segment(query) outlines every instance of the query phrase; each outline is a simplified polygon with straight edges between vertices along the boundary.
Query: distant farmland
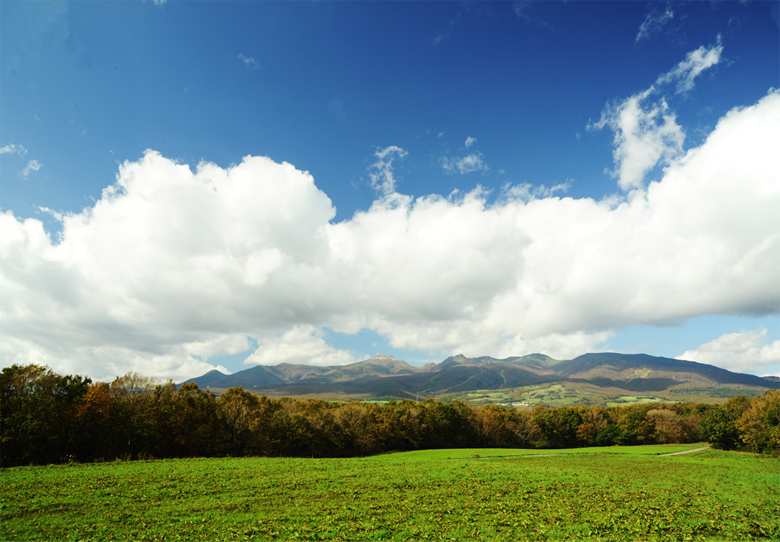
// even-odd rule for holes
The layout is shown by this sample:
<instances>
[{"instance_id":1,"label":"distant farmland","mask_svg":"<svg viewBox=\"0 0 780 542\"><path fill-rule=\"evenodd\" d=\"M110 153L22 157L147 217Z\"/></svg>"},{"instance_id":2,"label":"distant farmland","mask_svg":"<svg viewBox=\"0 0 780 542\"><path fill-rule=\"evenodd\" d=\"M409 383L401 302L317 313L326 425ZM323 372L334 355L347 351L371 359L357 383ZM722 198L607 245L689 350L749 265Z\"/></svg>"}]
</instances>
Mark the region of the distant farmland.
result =
<instances>
[{"instance_id":1,"label":"distant farmland","mask_svg":"<svg viewBox=\"0 0 780 542\"><path fill-rule=\"evenodd\" d=\"M780 460L714 450L660 458L654 454L697 448L697 444L656 446L544 451L501 449L419 451L349 459L232 458L121 462L5 469L0 480L2 538L6 540L448 540L717 540L780 539Z\"/></svg>"}]
</instances>

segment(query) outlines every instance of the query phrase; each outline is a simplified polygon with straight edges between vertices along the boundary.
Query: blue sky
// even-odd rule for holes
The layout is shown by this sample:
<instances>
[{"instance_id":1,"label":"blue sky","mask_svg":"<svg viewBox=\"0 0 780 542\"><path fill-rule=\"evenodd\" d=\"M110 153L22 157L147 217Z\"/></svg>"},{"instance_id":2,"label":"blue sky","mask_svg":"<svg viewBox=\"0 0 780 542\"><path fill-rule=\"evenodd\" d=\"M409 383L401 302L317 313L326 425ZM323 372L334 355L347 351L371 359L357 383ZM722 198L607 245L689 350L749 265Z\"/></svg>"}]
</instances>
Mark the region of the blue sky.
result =
<instances>
[{"instance_id":1,"label":"blue sky","mask_svg":"<svg viewBox=\"0 0 780 542\"><path fill-rule=\"evenodd\" d=\"M455 354L508 356L540 351L562 358L602 349L679 356L754 374L780 374L780 220L780 165L770 150L780 139L776 88L780 88L779 2L168 2L1 2L0 11L0 217L0 355L3 364L41 362L59 370L108 379L131 370L180 380L216 367L234 372L254 363L348 363L382 352L418 364Z\"/></svg>"}]
</instances>

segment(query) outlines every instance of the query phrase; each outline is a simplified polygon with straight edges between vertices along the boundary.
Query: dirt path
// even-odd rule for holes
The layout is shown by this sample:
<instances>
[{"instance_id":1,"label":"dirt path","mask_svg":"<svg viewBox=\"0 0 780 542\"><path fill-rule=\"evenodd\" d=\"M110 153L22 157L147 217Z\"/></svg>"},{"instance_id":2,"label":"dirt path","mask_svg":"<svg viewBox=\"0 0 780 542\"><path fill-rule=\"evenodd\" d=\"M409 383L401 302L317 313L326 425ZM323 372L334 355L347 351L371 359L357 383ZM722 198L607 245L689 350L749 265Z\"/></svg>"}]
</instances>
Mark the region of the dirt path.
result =
<instances>
[{"instance_id":1,"label":"dirt path","mask_svg":"<svg viewBox=\"0 0 780 542\"><path fill-rule=\"evenodd\" d=\"M710 446L704 446L706 447L702 447L694 449L683 451L671 453L664 454L660 454L655 457L658 457L672 456L691 453L702 451L709 449L710 449Z\"/></svg>"}]
</instances>

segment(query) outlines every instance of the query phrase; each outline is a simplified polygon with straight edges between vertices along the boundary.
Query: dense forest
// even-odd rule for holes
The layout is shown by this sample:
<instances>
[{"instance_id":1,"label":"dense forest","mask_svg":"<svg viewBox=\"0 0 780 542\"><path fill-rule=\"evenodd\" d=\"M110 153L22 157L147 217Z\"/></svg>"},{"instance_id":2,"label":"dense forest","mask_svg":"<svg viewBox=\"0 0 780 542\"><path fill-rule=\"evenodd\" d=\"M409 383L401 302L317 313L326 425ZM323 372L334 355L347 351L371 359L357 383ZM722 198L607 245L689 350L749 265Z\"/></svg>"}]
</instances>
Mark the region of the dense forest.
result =
<instances>
[{"instance_id":1,"label":"dense forest","mask_svg":"<svg viewBox=\"0 0 780 542\"><path fill-rule=\"evenodd\" d=\"M538 407L524 411L493 405L475 408L461 402L401 401L384 404L259 397L239 388L232 388L218 397L192 383L178 387L171 381L162 383L132 372L109 383L95 383L82 376L60 376L46 367L13 365L0 374L1 466L200 456L270 456L343 457L428 448L489 447L550 448L709 441L714 447L777 455L780 448L780 390L771 390L756 398L735 397L722 405L694 404L648 404L624 407Z\"/></svg>"}]
</instances>

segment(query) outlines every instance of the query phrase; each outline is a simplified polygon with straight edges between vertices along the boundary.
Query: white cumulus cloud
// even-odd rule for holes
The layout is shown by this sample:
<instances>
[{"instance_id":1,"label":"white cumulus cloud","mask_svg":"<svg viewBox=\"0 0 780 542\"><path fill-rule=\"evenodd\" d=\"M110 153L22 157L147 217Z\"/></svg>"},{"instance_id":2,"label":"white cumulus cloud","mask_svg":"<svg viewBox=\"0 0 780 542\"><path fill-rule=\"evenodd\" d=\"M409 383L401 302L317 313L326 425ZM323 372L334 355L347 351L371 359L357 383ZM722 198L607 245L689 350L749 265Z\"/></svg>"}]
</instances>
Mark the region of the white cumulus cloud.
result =
<instances>
[{"instance_id":1,"label":"white cumulus cloud","mask_svg":"<svg viewBox=\"0 0 780 542\"><path fill-rule=\"evenodd\" d=\"M473 137L467 137L467 138L464 144L465 147L468 148L477 142L477 139Z\"/></svg>"},{"instance_id":2,"label":"white cumulus cloud","mask_svg":"<svg viewBox=\"0 0 780 542\"><path fill-rule=\"evenodd\" d=\"M682 154L685 133L663 95L664 84L676 83L676 93L683 93L693 89L694 79L706 69L715 65L721 60L722 46L718 36L718 44L709 48L702 47L687 54L686 59L669 72L660 75L653 86L624 100L606 106L598 122L588 124L588 130L598 130L608 127L614 132L614 160L617 168L611 174L618 179L618 186L625 191L640 188L648 172L657 166L665 166Z\"/></svg>"},{"instance_id":3,"label":"white cumulus cloud","mask_svg":"<svg viewBox=\"0 0 780 542\"><path fill-rule=\"evenodd\" d=\"M397 146L377 150L370 180L381 194L369 209L334 223L335 208L308 173L264 157L246 156L241 163L225 168L204 161L194 169L151 151L120 166L116 181L91 208L60 216L62 232L55 243L39 220L17 218L12 211L0 212L0 355L3 364L44 362L57 371L107 378L130 371L180 380L215 368L209 358L246 351L250 337L261 345L250 359L256 363L299 362L336 364L359 358L327 344L321 331L325 326L343 334L370 328L387 338L392 347L471 355L518 355L538 351L565 358L595 349L625 325L667 325L703 314L777 314L780 310L777 270L780 264L780 158L775 148L780 135L780 93L772 92L752 106L735 108L723 117L701 145L670 157L661 178L624 196L602 201L564 196L563 188L507 190L491 204L482 188L450 199L435 195L416 198L397 193L391 165L407 153ZM746 370L752 362L742 361L732 368Z\"/></svg>"},{"instance_id":4,"label":"white cumulus cloud","mask_svg":"<svg viewBox=\"0 0 780 542\"><path fill-rule=\"evenodd\" d=\"M247 364L274 365L282 363L326 366L341 365L357 362L361 360L348 351L333 348L324 341L322 330L312 326L298 326L278 336L265 339L255 352L243 362Z\"/></svg>"},{"instance_id":5,"label":"white cumulus cloud","mask_svg":"<svg viewBox=\"0 0 780 542\"><path fill-rule=\"evenodd\" d=\"M619 187L625 191L641 187L646 174L659 163L667 164L682 153L685 136L684 132L664 99L652 104L647 104L648 98L653 92L653 88L632 96L621 103L608 106L602 113L601 119L597 123L589 125L588 128L597 130L607 126L615 133L614 140L615 148L613 155L617 167L612 175L618 178Z\"/></svg>"},{"instance_id":6,"label":"white cumulus cloud","mask_svg":"<svg viewBox=\"0 0 780 542\"><path fill-rule=\"evenodd\" d=\"M780 364L780 339L771 343L767 341L767 331L764 327L756 330L726 334L693 350L686 351L676 358L714 365L729 370L743 372L747 371L757 372L765 368L769 365Z\"/></svg>"}]
</instances>

